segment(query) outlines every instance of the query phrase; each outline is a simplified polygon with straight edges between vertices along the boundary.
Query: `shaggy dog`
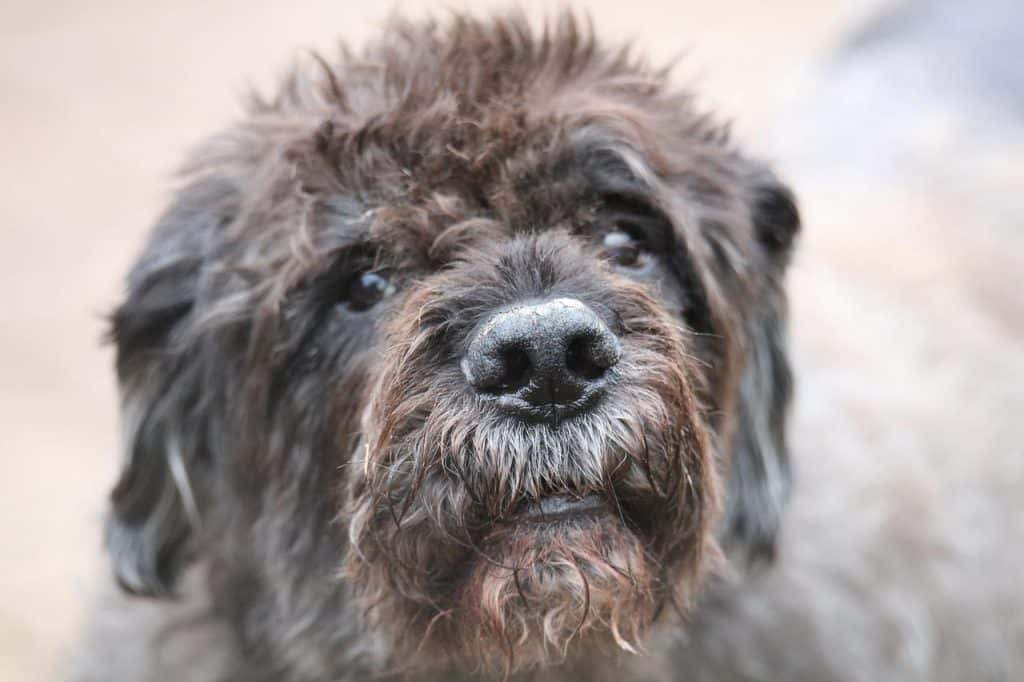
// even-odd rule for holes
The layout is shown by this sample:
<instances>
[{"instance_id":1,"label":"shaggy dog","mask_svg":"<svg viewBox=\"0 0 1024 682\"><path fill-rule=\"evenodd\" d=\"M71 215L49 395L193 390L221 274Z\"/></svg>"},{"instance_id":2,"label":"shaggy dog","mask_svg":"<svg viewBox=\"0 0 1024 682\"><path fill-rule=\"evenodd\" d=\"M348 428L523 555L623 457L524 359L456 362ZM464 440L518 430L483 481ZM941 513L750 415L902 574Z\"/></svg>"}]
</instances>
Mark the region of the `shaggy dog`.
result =
<instances>
[{"instance_id":1,"label":"shaggy dog","mask_svg":"<svg viewBox=\"0 0 1024 682\"><path fill-rule=\"evenodd\" d=\"M603 48L569 18L540 34L516 18L487 22L458 18L446 25L397 23L361 54L294 70L274 97L252 101L246 120L207 143L186 165L187 181L151 236L111 323L123 400L125 464L113 495L106 539L120 585L131 595L112 610L132 638L82 672L85 680L590 680L861 679L859 670L828 661L786 598L806 592L797 579L778 603L733 600L754 566L771 566L790 480L784 429L792 385L785 340L786 300L781 284L800 223L792 194L766 167L735 150L723 125L695 111L689 97L627 51Z\"/></svg>"}]
</instances>

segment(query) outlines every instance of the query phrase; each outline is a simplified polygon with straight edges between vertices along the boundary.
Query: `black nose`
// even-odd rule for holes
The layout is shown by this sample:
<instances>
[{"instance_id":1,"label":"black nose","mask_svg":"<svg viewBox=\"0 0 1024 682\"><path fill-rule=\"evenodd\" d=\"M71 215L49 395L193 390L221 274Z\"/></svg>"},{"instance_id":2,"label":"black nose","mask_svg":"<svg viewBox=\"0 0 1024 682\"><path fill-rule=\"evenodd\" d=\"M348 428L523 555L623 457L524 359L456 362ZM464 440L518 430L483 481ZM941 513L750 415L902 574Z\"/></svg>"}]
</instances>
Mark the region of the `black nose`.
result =
<instances>
[{"instance_id":1,"label":"black nose","mask_svg":"<svg viewBox=\"0 0 1024 682\"><path fill-rule=\"evenodd\" d=\"M619 341L597 314L577 299L559 298L537 303L523 304L496 313L483 324L473 337L462 365L466 377L478 392L496 397L502 405L511 411L534 417L558 419L585 409L599 396L604 386L606 372L619 361L621 350Z\"/></svg>"}]
</instances>

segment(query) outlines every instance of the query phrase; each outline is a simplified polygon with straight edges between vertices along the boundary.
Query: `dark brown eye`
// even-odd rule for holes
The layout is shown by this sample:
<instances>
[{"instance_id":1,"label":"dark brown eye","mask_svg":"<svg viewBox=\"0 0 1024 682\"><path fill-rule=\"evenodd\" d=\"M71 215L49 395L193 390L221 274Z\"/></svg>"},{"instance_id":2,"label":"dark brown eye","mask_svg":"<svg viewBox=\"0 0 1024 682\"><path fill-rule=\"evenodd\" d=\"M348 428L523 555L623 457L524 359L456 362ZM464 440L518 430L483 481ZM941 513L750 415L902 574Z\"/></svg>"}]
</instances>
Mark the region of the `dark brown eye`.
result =
<instances>
[{"instance_id":1,"label":"dark brown eye","mask_svg":"<svg viewBox=\"0 0 1024 682\"><path fill-rule=\"evenodd\" d=\"M616 230L606 234L603 240L603 247L609 259L616 264L625 267L638 267L641 263L641 258L643 250L641 242L627 232L620 230Z\"/></svg>"},{"instance_id":2,"label":"dark brown eye","mask_svg":"<svg viewBox=\"0 0 1024 682\"><path fill-rule=\"evenodd\" d=\"M345 298L349 308L354 311L364 311L371 308L395 290L387 273L378 271L366 271L357 275L349 282L346 293Z\"/></svg>"}]
</instances>

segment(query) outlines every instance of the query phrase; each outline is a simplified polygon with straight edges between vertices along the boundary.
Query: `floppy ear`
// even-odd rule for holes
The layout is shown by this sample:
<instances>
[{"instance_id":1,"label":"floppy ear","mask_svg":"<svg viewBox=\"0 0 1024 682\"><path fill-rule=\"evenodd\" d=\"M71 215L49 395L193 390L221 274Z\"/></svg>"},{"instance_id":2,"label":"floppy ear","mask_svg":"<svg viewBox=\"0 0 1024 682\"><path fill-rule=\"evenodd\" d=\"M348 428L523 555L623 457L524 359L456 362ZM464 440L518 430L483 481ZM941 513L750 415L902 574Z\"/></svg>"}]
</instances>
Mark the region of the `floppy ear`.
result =
<instances>
[{"instance_id":1,"label":"floppy ear","mask_svg":"<svg viewBox=\"0 0 1024 682\"><path fill-rule=\"evenodd\" d=\"M774 558L777 536L792 480L785 430L793 386L786 339L786 298L782 286L784 271L801 222L792 192L772 177L755 182L750 202L753 228L764 258L766 279L761 300L753 304L745 335L747 348L739 382L737 408L737 427L730 466L729 491L725 520L725 544L743 554L751 564Z\"/></svg>"},{"instance_id":2,"label":"floppy ear","mask_svg":"<svg viewBox=\"0 0 1024 682\"><path fill-rule=\"evenodd\" d=\"M771 175L756 182L750 199L754 232L757 239L766 251L769 258L780 260L783 267L788 261L788 257L801 226L801 222L795 198L791 190Z\"/></svg>"},{"instance_id":3,"label":"floppy ear","mask_svg":"<svg viewBox=\"0 0 1024 682\"><path fill-rule=\"evenodd\" d=\"M106 543L120 585L131 593L163 596L173 591L176 577L193 554L209 465L205 443L200 374L202 367L184 339L196 295L203 246L228 218L233 195L223 182L205 178L181 190L170 210L159 221L130 277L127 298L112 315L110 336L116 347L116 361L121 399L123 464L119 479L111 495L111 507L106 526Z\"/></svg>"}]
</instances>

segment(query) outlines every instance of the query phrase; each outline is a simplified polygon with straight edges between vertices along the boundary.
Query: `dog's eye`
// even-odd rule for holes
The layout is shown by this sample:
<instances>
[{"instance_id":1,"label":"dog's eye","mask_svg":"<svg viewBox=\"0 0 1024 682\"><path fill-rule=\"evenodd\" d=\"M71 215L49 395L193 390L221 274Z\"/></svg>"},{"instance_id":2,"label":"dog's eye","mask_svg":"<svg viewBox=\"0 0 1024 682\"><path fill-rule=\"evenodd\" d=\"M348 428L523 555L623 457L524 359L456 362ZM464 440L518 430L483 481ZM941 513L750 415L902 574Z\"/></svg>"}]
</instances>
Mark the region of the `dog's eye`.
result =
<instances>
[{"instance_id":1,"label":"dog's eye","mask_svg":"<svg viewBox=\"0 0 1024 682\"><path fill-rule=\"evenodd\" d=\"M387 273L380 271L366 271L357 275L349 282L345 296L345 301L350 309L354 311L363 311L367 310L395 291Z\"/></svg>"},{"instance_id":2,"label":"dog's eye","mask_svg":"<svg viewBox=\"0 0 1024 682\"><path fill-rule=\"evenodd\" d=\"M616 264L625 267L639 267L642 263L643 246L642 242L624 230L616 230L606 234L603 240L603 247L609 259Z\"/></svg>"}]
</instances>

